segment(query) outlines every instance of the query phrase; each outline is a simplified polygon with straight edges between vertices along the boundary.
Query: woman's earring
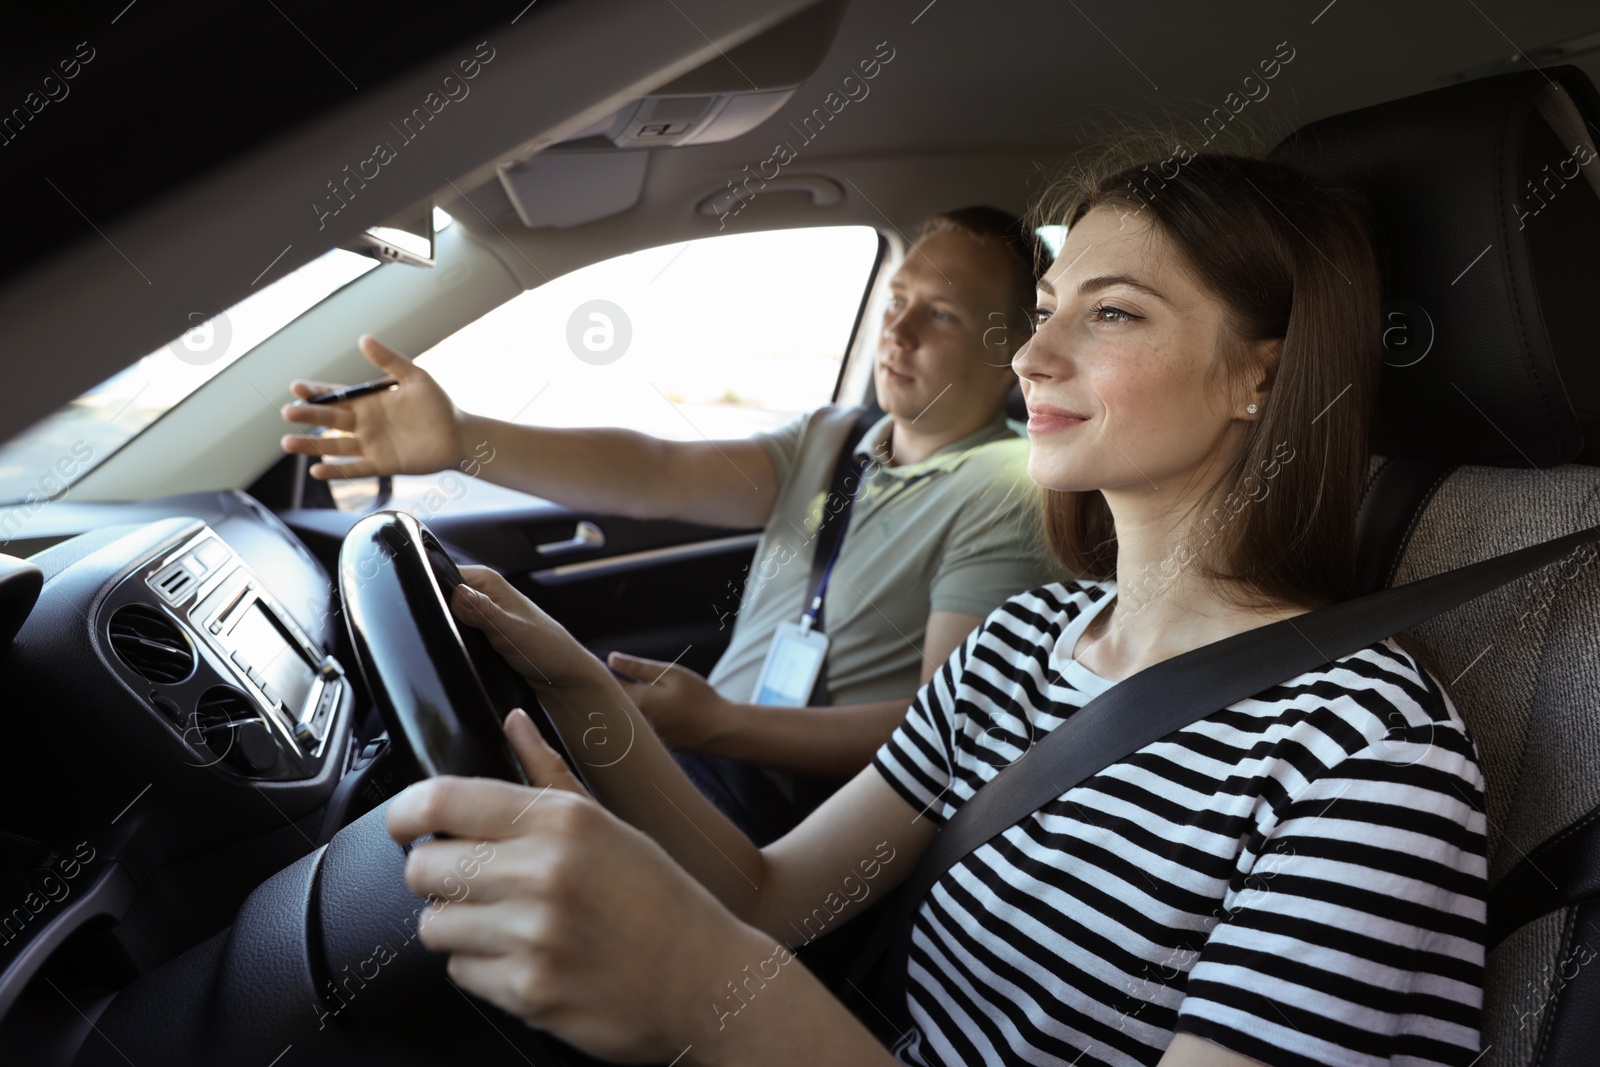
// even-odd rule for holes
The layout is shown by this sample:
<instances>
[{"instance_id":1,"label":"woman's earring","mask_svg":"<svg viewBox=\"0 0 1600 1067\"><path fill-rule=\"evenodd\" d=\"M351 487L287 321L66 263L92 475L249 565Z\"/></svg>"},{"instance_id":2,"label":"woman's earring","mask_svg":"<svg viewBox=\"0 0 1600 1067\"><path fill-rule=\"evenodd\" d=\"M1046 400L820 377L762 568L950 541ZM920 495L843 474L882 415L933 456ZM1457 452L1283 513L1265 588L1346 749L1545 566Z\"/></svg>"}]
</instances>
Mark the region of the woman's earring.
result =
<instances>
[{"instance_id":1,"label":"woman's earring","mask_svg":"<svg viewBox=\"0 0 1600 1067\"><path fill-rule=\"evenodd\" d=\"M1248 405L1246 409L1248 414L1254 414L1257 412L1258 408L1257 404L1252 403Z\"/></svg>"}]
</instances>

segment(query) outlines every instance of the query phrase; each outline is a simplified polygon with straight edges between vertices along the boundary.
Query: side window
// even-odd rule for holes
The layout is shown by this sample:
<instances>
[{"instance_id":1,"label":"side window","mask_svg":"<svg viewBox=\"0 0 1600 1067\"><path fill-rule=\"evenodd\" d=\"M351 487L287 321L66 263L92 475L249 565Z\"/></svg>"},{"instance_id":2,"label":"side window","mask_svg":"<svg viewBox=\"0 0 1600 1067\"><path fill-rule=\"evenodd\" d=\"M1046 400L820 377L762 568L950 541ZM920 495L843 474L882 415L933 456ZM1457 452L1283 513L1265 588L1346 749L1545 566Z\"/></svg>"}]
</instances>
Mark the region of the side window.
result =
<instances>
[{"instance_id":1,"label":"side window","mask_svg":"<svg viewBox=\"0 0 1600 1067\"><path fill-rule=\"evenodd\" d=\"M849 226L724 235L643 250L581 268L514 298L416 357L464 410L512 422L555 427L626 427L667 439L734 439L779 426L834 399L836 383L878 257L881 239L871 227ZM457 502L502 500L509 491L450 470L430 477L395 477L391 494L381 492L375 478L330 483L336 507L355 512L385 505L409 510L424 520Z\"/></svg>"},{"instance_id":2,"label":"side window","mask_svg":"<svg viewBox=\"0 0 1600 1067\"><path fill-rule=\"evenodd\" d=\"M522 294L444 340L417 359L465 410L519 423L567 427L590 426L625 427L670 439L733 439L780 425L833 399L839 371L878 253L880 236L869 227L851 226L726 235L644 250L591 265Z\"/></svg>"}]
</instances>

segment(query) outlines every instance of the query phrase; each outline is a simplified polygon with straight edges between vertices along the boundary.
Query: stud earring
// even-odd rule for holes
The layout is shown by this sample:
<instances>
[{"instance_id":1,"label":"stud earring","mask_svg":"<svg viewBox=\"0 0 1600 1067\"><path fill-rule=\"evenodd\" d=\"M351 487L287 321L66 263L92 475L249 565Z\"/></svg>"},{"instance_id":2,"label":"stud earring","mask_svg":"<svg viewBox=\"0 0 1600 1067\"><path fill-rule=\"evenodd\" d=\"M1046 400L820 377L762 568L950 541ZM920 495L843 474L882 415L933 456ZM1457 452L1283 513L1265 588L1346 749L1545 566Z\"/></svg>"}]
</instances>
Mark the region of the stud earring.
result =
<instances>
[{"instance_id":1,"label":"stud earring","mask_svg":"<svg viewBox=\"0 0 1600 1067\"><path fill-rule=\"evenodd\" d=\"M1254 403L1250 403L1246 409L1248 414L1254 414L1258 411L1258 406Z\"/></svg>"}]
</instances>

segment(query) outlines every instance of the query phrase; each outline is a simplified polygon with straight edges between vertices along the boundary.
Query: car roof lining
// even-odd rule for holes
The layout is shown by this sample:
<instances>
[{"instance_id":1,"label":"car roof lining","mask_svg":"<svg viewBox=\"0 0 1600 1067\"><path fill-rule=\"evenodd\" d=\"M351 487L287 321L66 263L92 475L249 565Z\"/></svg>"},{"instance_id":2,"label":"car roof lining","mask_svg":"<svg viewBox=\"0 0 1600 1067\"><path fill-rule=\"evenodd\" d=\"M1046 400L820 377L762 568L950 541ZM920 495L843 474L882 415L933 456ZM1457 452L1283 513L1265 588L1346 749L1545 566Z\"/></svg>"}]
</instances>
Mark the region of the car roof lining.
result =
<instances>
[{"instance_id":1,"label":"car roof lining","mask_svg":"<svg viewBox=\"0 0 1600 1067\"><path fill-rule=\"evenodd\" d=\"M498 166L589 125L653 88L724 62L718 41L747 40L808 6L798 1L705 3L695 6L695 24L662 22L648 49L627 47L633 37L586 25L573 5L537 10L495 44L508 57L496 70L525 101L514 109L486 99L480 117L407 150L419 173L402 176L319 233L298 201L291 219L273 186L317 184L365 127L351 108L328 118L84 242L0 291L0 341L11 352L69 352L54 373L0 396L0 434L9 435L170 339L169 318L107 241L156 270L164 299L226 306L250 290L249 280L288 242L294 246L260 281L282 274L432 190L436 201L503 262L521 288L622 252L723 232L811 225L865 224L901 240L931 211L978 201L1020 211L1042 184L1052 161L1095 129L1156 114L1173 99L1215 107L1277 43L1240 33L1200 50L1192 42L1216 37L1204 14L1177 4L1159 20L1112 4L1088 5L1070 16L1046 0L1008 0L1000 33L996 5L929 4L914 19L892 5L851 4L826 56L785 107L755 131L734 141L654 151L638 204L624 213L563 230L525 228L498 180ZM1369 102L1428 88L1505 51L1501 29L1527 44L1563 39L1591 27L1588 5L1567 0L1505 15L1496 26L1434 1L1350 17L1336 6L1288 40L1297 57L1273 85L1289 100L1267 134ZM850 105L783 172L830 179L846 193L835 206L819 207L803 194L758 195L731 221L698 215L695 206L768 157L776 138L814 107L883 42L895 51L864 99ZM365 99L369 117L413 100L433 75L397 78ZM601 42L611 62L560 79L539 77L539 70ZM1247 25L1283 25L1279 7L1256 1L1239 13ZM651 24L650 4L628 5L636 30ZM1600 77L1600 52L1574 61ZM63 315L59 308L94 307L95 315ZM1426 63L1419 62L1415 41L1429 41ZM463 171L458 161L474 155L485 162ZM1154 91L1139 69L1161 74Z\"/></svg>"},{"instance_id":2,"label":"car roof lining","mask_svg":"<svg viewBox=\"0 0 1600 1067\"><path fill-rule=\"evenodd\" d=\"M495 60L454 113L403 146L380 179L367 183L349 209L330 218L310 208L327 182L362 155L395 115L408 115L470 51L405 73L359 94L333 111L171 192L163 199L86 236L76 244L17 276L0 293L0 348L10 353L71 353L22 387L0 394L0 437L8 437L174 337L187 311L229 308L259 284L283 275L460 175L460 159L492 159L540 141L552 142L810 6L802 0L694 0L692 20L675 7L646 0L612 0L604 21L591 18L587 4L536 6L489 45ZM604 54L608 61L572 72L564 57ZM625 21L633 32L618 35L615 20Z\"/></svg>"},{"instance_id":3,"label":"car roof lining","mask_svg":"<svg viewBox=\"0 0 1600 1067\"><path fill-rule=\"evenodd\" d=\"M756 229L825 224L866 224L909 232L927 213L969 202L968 184L918 167L929 156L975 156L992 162L990 189L977 199L1020 213L1055 162L1076 147L1127 125L1162 122L1182 130L1226 101L1285 38L1296 56L1266 88L1275 101L1266 120L1247 104L1211 148L1226 151L1264 151L1293 130L1317 119L1446 85L1459 73L1506 54L1504 31L1527 48L1594 30L1593 6L1568 1L1546 4L1522 26L1509 11L1495 23L1440 0L1359 13L1333 9L1304 29L1284 20L1281 6L1255 1L1236 11L1239 25L1260 25L1262 32L1217 35L1213 15L1201 5L1165 5L1158 33L1149 12L1104 3L1082 5L1083 14L1067 13L1050 0L1010 0L1002 5L931 4L915 21L896 5L852 3L825 57L781 110L736 141L653 150L640 198L620 223L648 235L639 248L720 232L715 219L693 218L694 206L760 168L778 143L789 143L798 155L782 172L840 179L868 160L897 175L879 185L844 183L845 197L836 207L816 207L805 195L758 195L739 223ZM488 217L509 239L535 247L552 234L524 227L491 166L440 190L439 203L471 229L495 237ZM849 104L808 144L796 129L884 41L896 54L859 102ZM1600 50L1568 60L1600 82ZM608 218L572 228L608 246ZM704 65L706 73L724 66L719 58ZM1415 48L1418 40L1429 41L1425 58ZM1003 11L1006 32L994 31Z\"/></svg>"}]
</instances>

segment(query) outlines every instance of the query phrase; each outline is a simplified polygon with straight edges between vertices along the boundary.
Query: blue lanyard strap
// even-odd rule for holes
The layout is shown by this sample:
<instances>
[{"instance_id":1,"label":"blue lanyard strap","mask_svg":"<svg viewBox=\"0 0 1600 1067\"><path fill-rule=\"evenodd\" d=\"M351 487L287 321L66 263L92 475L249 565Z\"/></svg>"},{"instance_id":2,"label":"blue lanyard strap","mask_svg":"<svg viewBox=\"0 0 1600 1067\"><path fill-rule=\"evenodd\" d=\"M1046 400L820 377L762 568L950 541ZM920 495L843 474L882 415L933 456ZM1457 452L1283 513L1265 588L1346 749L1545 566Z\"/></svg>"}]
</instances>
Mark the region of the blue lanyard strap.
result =
<instances>
[{"instance_id":1,"label":"blue lanyard strap","mask_svg":"<svg viewBox=\"0 0 1600 1067\"><path fill-rule=\"evenodd\" d=\"M800 625L802 633L810 631L817 622L822 607L832 571L837 561L848 525L856 493L860 493L860 485L855 493L847 495L838 518L839 530L831 545L814 597L802 617Z\"/></svg>"},{"instance_id":2,"label":"blue lanyard strap","mask_svg":"<svg viewBox=\"0 0 1600 1067\"><path fill-rule=\"evenodd\" d=\"M834 523L838 531L833 537L812 599L802 616L800 626L802 633L808 632L818 624L832 571L837 561L848 527L855 498L865 490L865 483L861 481L861 474L872 461L870 457L856 457L855 472L858 484L855 491L847 495ZM878 503L879 509L895 497L907 491L917 482L940 471L928 470L903 481L897 488L886 493ZM832 516L825 515L818 533L819 538Z\"/></svg>"}]
</instances>

